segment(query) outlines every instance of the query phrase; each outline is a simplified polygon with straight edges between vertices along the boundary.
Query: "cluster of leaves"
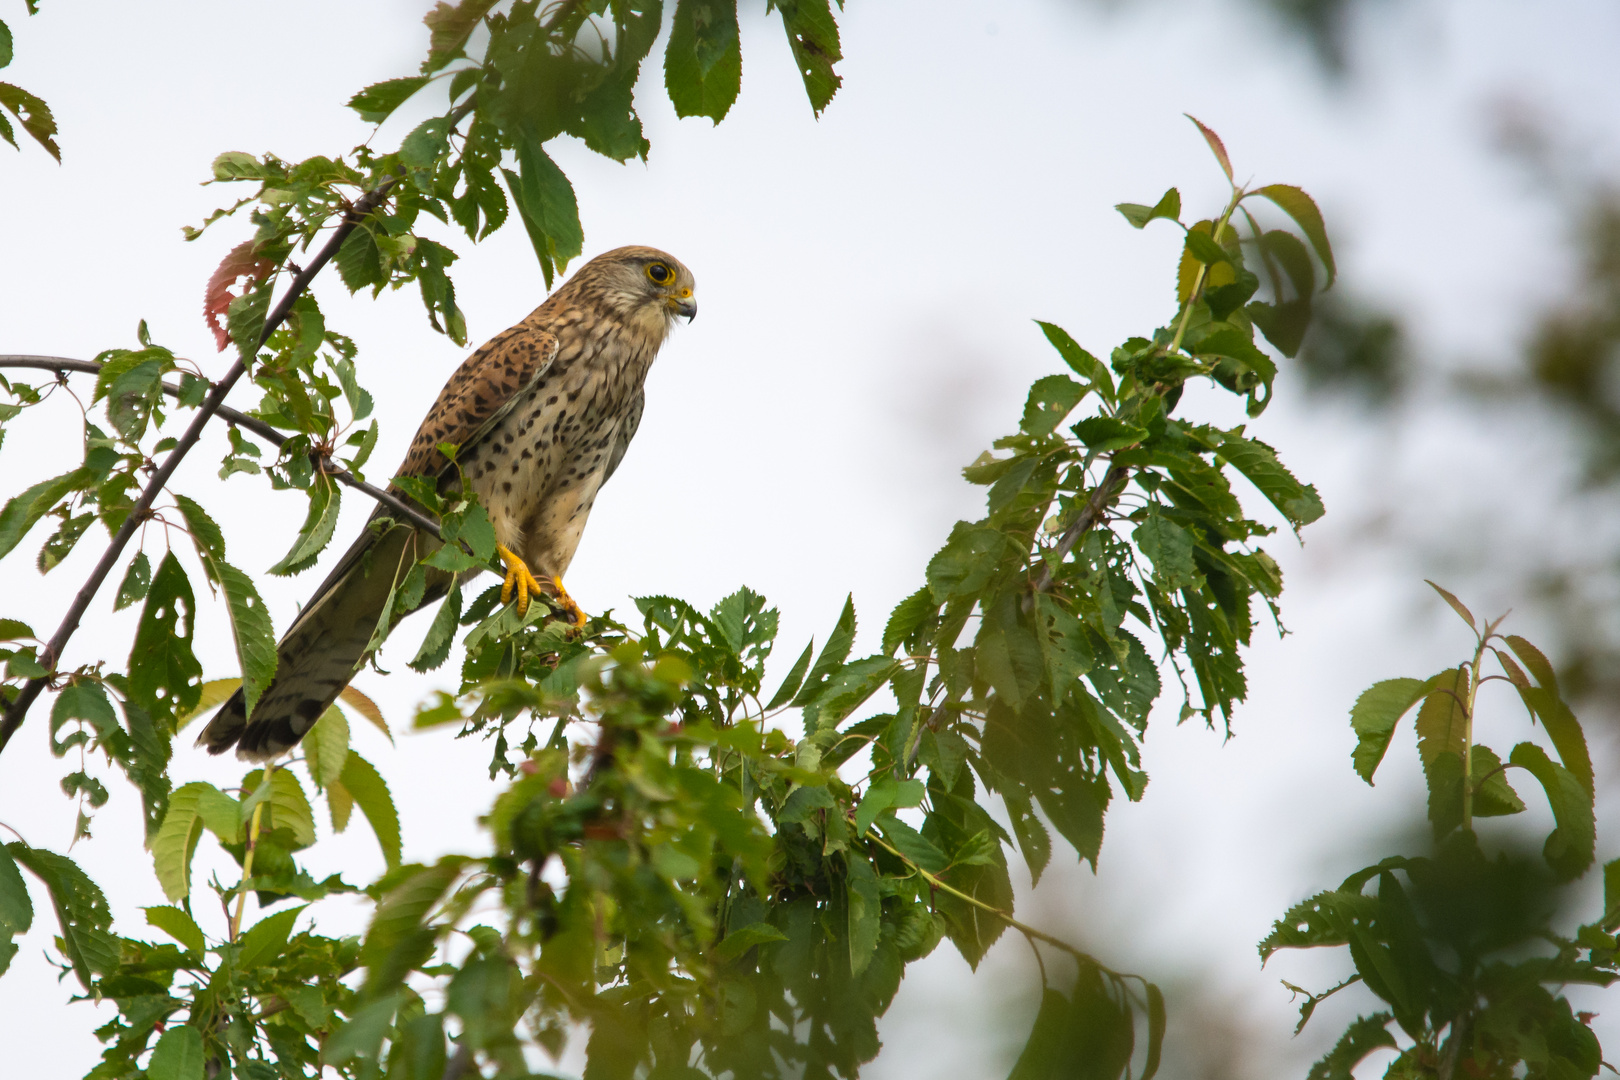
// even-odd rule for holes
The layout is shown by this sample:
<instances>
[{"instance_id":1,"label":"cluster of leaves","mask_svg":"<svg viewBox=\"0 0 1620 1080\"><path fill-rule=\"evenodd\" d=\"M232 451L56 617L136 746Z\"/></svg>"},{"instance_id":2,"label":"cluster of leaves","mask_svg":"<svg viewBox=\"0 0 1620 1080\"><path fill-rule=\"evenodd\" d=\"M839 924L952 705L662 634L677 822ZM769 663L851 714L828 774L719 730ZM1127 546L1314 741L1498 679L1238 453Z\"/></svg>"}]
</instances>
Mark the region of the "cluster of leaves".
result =
<instances>
[{"instance_id":1,"label":"cluster of leaves","mask_svg":"<svg viewBox=\"0 0 1620 1080\"><path fill-rule=\"evenodd\" d=\"M1360 695L1350 718L1358 740L1352 764L1370 785L1400 718L1417 706L1417 741L1429 792L1428 814L1438 848L1434 857L1392 857L1350 875L1337 889L1317 894L1289 910L1259 947L1264 960L1280 949L1347 945L1356 973L1320 995L1302 990L1301 1029L1322 999L1361 982L1389 1007L1354 1021L1333 1050L1312 1069L1311 1080L1347 1080L1361 1059L1381 1047L1400 1050L1385 1075L1392 1078L1471 1076L1594 1077L1603 1062L1589 1014L1575 1011L1561 992L1569 984L1607 986L1620 976L1620 859L1604 866L1606 915L1567 938L1550 925L1557 889L1588 871L1595 861L1594 775L1582 727L1560 695L1555 670L1538 648L1521 636L1496 633L1501 621L1481 623L1451 593L1433 586L1472 629L1477 643L1471 660L1426 679L1383 680ZM1523 769L1541 785L1555 821L1537 861L1507 850L1488 857L1474 832L1474 819L1525 813L1526 805L1507 780L1511 769ZM1493 679L1512 685L1534 723L1539 720L1559 760L1532 741L1519 742L1505 760L1473 737L1479 688ZM1480 674L1489 653L1502 674ZM1394 1023L1410 1042L1402 1047L1389 1027Z\"/></svg>"}]
</instances>

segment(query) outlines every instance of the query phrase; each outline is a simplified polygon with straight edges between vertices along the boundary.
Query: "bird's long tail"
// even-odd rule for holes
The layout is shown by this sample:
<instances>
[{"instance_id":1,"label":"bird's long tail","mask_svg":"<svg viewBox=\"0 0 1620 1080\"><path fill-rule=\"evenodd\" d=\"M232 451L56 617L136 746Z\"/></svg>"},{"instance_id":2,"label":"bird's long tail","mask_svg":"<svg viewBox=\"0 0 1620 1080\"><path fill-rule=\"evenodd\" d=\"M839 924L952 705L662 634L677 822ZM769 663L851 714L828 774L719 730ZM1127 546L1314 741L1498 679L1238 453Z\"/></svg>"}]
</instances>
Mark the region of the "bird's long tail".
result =
<instances>
[{"instance_id":1,"label":"bird's long tail","mask_svg":"<svg viewBox=\"0 0 1620 1080\"><path fill-rule=\"evenodd\" d=\"M395 582L402 579L414 560L429 553L416 529L397 525L378 536L369 527L343 557L278 644L276 674L248 717L243 691L239 688L207 725L196 742L214 755L236 746L239 759L265 762L295 745L332 704L366 658L370 642ZM429 592L442 595L444 589L431 582Z\"/></svg>"}]
</instances>

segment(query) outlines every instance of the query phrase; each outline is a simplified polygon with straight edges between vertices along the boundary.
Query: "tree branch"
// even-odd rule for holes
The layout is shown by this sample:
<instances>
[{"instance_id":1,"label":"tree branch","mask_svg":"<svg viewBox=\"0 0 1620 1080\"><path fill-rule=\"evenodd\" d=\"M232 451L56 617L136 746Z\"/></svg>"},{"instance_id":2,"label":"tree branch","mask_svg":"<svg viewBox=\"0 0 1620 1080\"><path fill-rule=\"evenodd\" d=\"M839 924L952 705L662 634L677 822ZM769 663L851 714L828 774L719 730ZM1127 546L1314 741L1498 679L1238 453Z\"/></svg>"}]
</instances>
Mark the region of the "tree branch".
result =
<instances>
[{"instance_id":1,"label":"tree branch","mask_svg":"<svg viewBox=\"0 0 1620 1080\"><path fill-rule=\"evenodd\" d=\"M1124 484L1129 472L1128 466L1113 465L1096 488L1078 516L1064 532L1054 550L1055 558L1047 561L1033 586L1036 593L1049 591L1053 583L1052 564L1061 562L1083 536L1101 520Z\"/></svg>"},{"instance_id":2,"label":"tree branch","mask_svg":"<svg viewBox=\"0 0 1620 1080\"><path fill-rule=\"evenodd\" d=\"M391 492L374 486L360 479L328 457L315 457L315 464L322 473L386 506L419 528L442 540L439 522ZM94 362L44 356L0 354L0 368L30 368L54 371L71 371L90 374L98 374L102 366ZM288 441L288 437L267 423L222 404L216 411L216 415L233 425L243 428L279 449ZM162 392L179 399L180 388L168 383L161 383Z\"/></svg>"},{"instance_id":3,"label":"tree branch","mask_svg":"<svg viewBox=\"0 0 1620 1080\"><path fill-rule=\"evenodd\" d=\"M197 443L209 420L221 409L226 396L246 371L245 359L239 358L208 394L188 428L147 483L140 496L38 658L43 667L53 670L95 596L115 566L138 527L149 517L151 508L188 452ZM268 316L253 355L258 352L290 313L295 302L307 289L311 281L334 256L355 227L383 202L400 176L390 176L358 199L314 259L297 274L286 293ZM49 682L49 675L27 680L0 718L0 753L4 750L31 706Z\"/></svg>"}]
</instances>

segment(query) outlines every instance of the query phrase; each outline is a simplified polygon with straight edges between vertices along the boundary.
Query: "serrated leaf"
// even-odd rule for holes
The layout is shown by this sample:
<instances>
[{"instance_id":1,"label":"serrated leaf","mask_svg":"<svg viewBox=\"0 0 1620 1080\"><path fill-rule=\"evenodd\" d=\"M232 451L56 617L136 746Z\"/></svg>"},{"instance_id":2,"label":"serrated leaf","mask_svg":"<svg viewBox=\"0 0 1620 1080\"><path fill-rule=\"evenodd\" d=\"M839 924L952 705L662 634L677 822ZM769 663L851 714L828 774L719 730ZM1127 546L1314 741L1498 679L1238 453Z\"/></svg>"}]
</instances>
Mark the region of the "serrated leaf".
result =
<instances>
[{"instance_id":1,"label":"serrated leaf","mask_svg":"<svg viewBox=\"0 0 1620 1080\"><path fill-rule=\"evenodd\" d=\"M357 712L386 736L392 745L393 739L391 731L379 708L371 698L361 691L351 685L345 687L339 694L339 700Z\"/></svg>"},{"instance_id":2,"label":"serrated leaf","mask_svg":"<svg viewBox=\"0 0 1620 1080\"><path fill-rule=\"evenodd\" d=\"M369 123L381 123L429 81L425 75L392 79L370 85L353 96L347 103L348 107L355 110L363 120Z\"/></svg>"},{"instance_id":3,"label":"serrated leaf","mask_svg":"<svg viewBox=\"0 0 1620 1080\"><path fill-rule=\"evenodd\" d=\"M131 606L145 598L151 583L151 567L147 556L144 551L137 553L128 567L116 594L113 610L119 611Z\"/></svg>"},{"instance_id":4,"label":"serrated leaf","mask_svg":"<svg viewBox=\"0 0 1620 1080\"><path fill-rule=\"evenodd\" d=\"M939 873L949 865L949 860L939 848L915 829L890 813L886 812L878 816L876 823L885 838L902 856L915 865L932 873Z\"/></svg>"},{"instance_id":5,"label":"serrated leaf","mask_svg":"<svg viewBox=\"0 0 1620 1080\"><path fill-rule=\"evenodd\" d=\"M155 874L167 898L172 901L184 901L190 893L190 869L193 856L204 826L200 803L203 789L218 792L211 785L201 782L190 782L172 793L163 821L154 835L148 838L147 845L153 856Z\"/></svg>"},{"instance_id":6,"label":"serrated leaf","mask_svg":"<svg viewBox=\"0 0 1620 1080\"><path fill-rule=\"evenodd\" d=\"M792 707L800 707L812 703L824 689L832 673L843 665L853 644L856 626L856 618L852 594L850 594L832 631L800 689L791 702Z\"/></svg>"},{"instance_id":7,"label":"serrated leaf","mask_svg":"<svg viewBox=\"0 0 1620 1080\"><path fill-rule=\"evenodd\" d=\"M1365 1057L1379 1049L1398 1047L1395 1038L1386 1028L1395 1018L1388 1012L1359 1018L1350 1024L1343 1035L1329 1053L1313 1065L1306 1080L1353 1080L1353 1070Z\"/></svg>"},{"instance_id":8,"label":"serrated leaf","mask_svg":"<svg viewBox=\"0 0 1620 1080\"><path fill-rule=\"evenodd\" d=\"M351 750L340 776L342 787L360 808L376 836L388 867L393 870L400 865L401 839L399 820L389 789L373 765Z\"/></svg>"},{"instance_id":9,"label":"serrated leaf","mask_svg":"<svg viewBox=\"0 0 1620 1080\"><path fill-rule=\"evenodd\" d=\"M1359 741L1351 757L1356 773L1369 784L1373 785L1373 776L1385 753L1399 719L1422 698L1430 685L1429 681L1410 678L1396 678L1376 683L1360 695L1351 710L1351 725Z\"/></svg>"},{"instance_id":10,"label":"serrated leaf","mask_svg":"<svg viewBox=\"0 0 1620 1080\"><path fill-rule=\"evenodd\" d=\"M335 707L329 707L301 741L307 765L318 790L325 789L340 778L349 752L349 728L347 718L341 710Z\"/></svg>"},{"instance_id":11,"label":"serrated leaf","mask_svg":"<svg viewBox=\"0 0 1620 1080\"><path fill-rule=\"evenodd\" d=\"M452 589L438 609L426 635L416 655L407 665L415 671L424 672L436 669L445 662L452 648L462 609L462 588L457 584Z\"/></svg>"},{"instance_id":12,"label":"serrated leaf","mask_svg":"<svg viewBox=\"0 0 1620 1080\"><path fill-rule=\"evenodd\" d=\"M13 550L34 525L69 494L86 489L97 478L90 469L82 467L34 485L10 499L0 511L0 559Z\"/></svg>"},{"instance_id":13,"label":"serrated leaf","mask_svg":"<svg viewBox=\"0 0 1620 1080\"><path fill-rule=\"evenodd\" d=\"M164 905L143 908L148 925L163 931L199 957L207 952L205 935L190 914L178 908Z\"/></svg>"},{"instance_id":14,"label":"serrated leaf","mask_svg":"<svg viewBox=\"0 0 1620 1080\"><path fill-rule=\"evenodd\" d=\"M1464 703L1468 696L1470 678L1467 666L1438 673L1426 682L1425 698L1416 720L1420 754L1426 769L1441 753L1451 753L1460 756L1464 747L1467 719Z\"/></svg>"},{"instance_id":15,"label":"serrated leaf","mask_svg":"<svg viewBox=\"0 0 1620 1080\"><path fill-rule=\"evenodd\" d=\"M267 571L273 575L288 576L300 573L312 566L331 539L341 510L341 490L336 482L321 475L312 484L309 491L309 506L306 517L293 546L283 558Z\"/></svg>"},{"instance_id":16,"label":"serrated leaf","mask_svg":"<svg viewBox=\"0 0 1620 1080\"><path fill-rule=\"evenodd\" d=\"M1086 395L1087 388L1064 375L1050 375L1037 380L1029 391L1020 426L1024 432L1034 435L1049 435Z\"/></svg>"},{"instance_id":17,"label":"serrated leaf","mask_svg":"<svg viewBox=\"0 0 1620 1080\"><path fill-rule=\"evenodd\" d=\"M519 175L502 170L540 263L547 287L551 287L554 274L562 272L570 260L581 253L583 245L583 230L579 221L577 200L573 189L566 177L541 147L526 139L518 143Z\"/></svg>"},{"instance_id":18,"label":"serrated leaf","mask_svg":"<svg viewBox=\"0 0 1620 1080\"><path fill-rule=\"evenodd\" d=\"M1327 276L1324 288L1331 287L1336 276L1336 268L1331 247L1320 211L1311 197L1300 188L1289 185L1274 184L1257 189L1251 194L1264 196L1288 214L1299 226L1323 263Z\"/></svg>"},{"instance_id":19,"label":"serrated leaf","mask_svg":"<svg viewBox=\"0 0 1620 1080\"><path fill-rule=\"evenodd\" d=\"M205 1080L205 1058L201 1032L189 1024L177 1024L164 1031L157 1044L146 1070L148 1080Z\"/></svg>"},{"instance_id":20,"label":"serrated leaf","mask_svg":"<svg viewBox=\"0 0 1620 1080\"><path fill-rule=\"evenodd\" d=\"M11 934L22 934L31 928L33 917L33 907L25 884L13 858L6 846L0 845L0 928Z\"/></svg>"},{"instance_id":21,"label":"serrated leaf","mask_svg":"<svg viewBox=\"0 0 1620 1080\"><path fill-rule=\"evenodd\" d=\"M215 576L225 595L231 620L234 642L243 673L243 689L246 713L250 717L257 702L273 678L277 663L276 640L268 611L249 577L241 571L221 560L213 564Z\"/></svg>"},{"instance_id":22,"label":"serrated leaf","mask_svg":"<svg viewBox=\"0 0 1620 1080\"><path fill-rule=\"evenodd\" d=\"M792 53L814 111L817 116L824 110L841 85L841 79L832 68L842 59L838 30L828 0L775 0L775 7L780 11Z\"/></svg>"},{"instance_id":23,"label":"serrated leaf","mask_svg":"<svg viewBox=\"0 0 1620 1080\"><path fill-rule=\"evenodd\" d=\"M926 573L928 585L936 600L942 603L953 598L973 596L983 591L997 571L1014 559L1021 559L1024 553L1022 547L1000 531L983 525L959 522L954 526L946 544L929 562Z\"/></svg>"},{"instance_id":24,"label":"serrated leaf","mask_svg":"<svg viewBox=\"0 0 1620 1080\"><path fill-rule=\"evenodd\" d=\"M1468 624L1471 630L1475 629L1475 620L1470 611L1454 595L1431 580L1425 579L1425 583L1435 590L1457 614Z\"/></svg>"},{"instance_id":25,"label":"serrated leaf","mask_svg":"<svg viewBox=\"0 0 1620 1080\"><path fill-rule=\"evenodd\" d=\"M1229 182L1235 182L1233 170L1226 150L1222 141L1214 131L1189 114L1184 114L1199 130L1221 167Z\"/></svg>"},{"instance_id":26,"label":"serrated leaf","mask_svg":"<svg viewBox=\"0 0 1620 1080\"><path fill-rule=\"evenodd\" d=\"M200 702L202 669L192 649L196 601L188 578L172 550L165 553L149 587L128 662L129 695L154 717L170 723L170 717L192 713Z\"/></svg>"},{"instance_id":27,"label":"serrated leaf","mask_svg":"<svg viewBox=\"0 0 1620 1080\"><path fill-rule=\"evenodd\" d=\"M1142 204L1124 203L1116 204L1115 209L1122 214L1133 227L1141 229L1153 220L1161 218L1179 221L1180 207L1179 191L1172 186L1156 204L1150 207Z\"/></svg>"},{"instance_id":28,"label":"serrated leaf","mask_svg":"<svg viewBox=\"0 0 1620 1080\"><path fill-rule=\"evenodd\" d=\"M795 662L781 685L764 708L768 712L787 705L793 698L802 684L813 654L814 642L812 638L801 655Z\"/></svg>"},{"instance_id":29,"label":"serrated leaf","mask_svg":"<svg viewBox=\"0 0 1620 1080\"><path fill-rule=\"evenodd\" d=\"M863 856L852 851L847 853L847 872L846 892L848 911L848 948L851 975L858 976L865 970L876 952L881 928L881 896L877 877L870 864Z\"/></svg>"},{"instance_id":30,"label":"serrated leaf","mask_svg":"<svg viewBox=\"0 0 1620 1080\"><path fill-rule=\"evenodd\" d=\"M59 923L61 947L82 986L88 991L93 988L93 974L112 974L119 966L120 954L116 940L110 933L111 915L103 893L70 858L44 849L30 847L20 841L5 845L14 860L28 869L46 885Z\"/></svg>"},{"instance_id":31,"label":"serrated leaf","mask_svg":"<svg viewBox=\"0 0 1620 1080\"><path fill-rule=\"evenodd\" d=\"M1558 880L1567 881L1580 876L1593 863L1595 856L1595 822L1592 804L1585 789L1569 770L1551 760L1542 748L1532 743L1524 742L1515 746L1508 760L1532 773L1543 788L1557 824L1544 845L1544 857Z\"/></svg>"},{"instance_id":32,"label":"serrated leaf","mask_svg":"<svg viewBox=\"0 0 1620 1080\"><path fill-rule=\"evenodd\" d=\"M721 960L729 961L735 960L750 949L759 945L788 940L788 936L771 924L762 921L754 923L731 932L716 946L715 953Z\"/></svg>"},{"instance_id":33,"label":"serrated leaf","mask_svg":"<svg viewBox=\"0 0 1620 1080\"><path fill-rule=\"evenodd\" d=\"M291 832L291 844L294 851L313 845L316 839L313 821L313 810L303 789L296 776L289 769L279 768L272 774L266 806L270 813L260 826L265 829L284 829ZM251 799L243 802L242 813L246 814L253 803Z\"/></svg>"},{"instance_id":34,"label":"serrated leaf","mask_svg":"<svg viewBox=\"0 0 1620 1080\"><path fill-rule=\"evenodd\" d=\"M60 164L61 158L60 149L53 137L57 132L57 126L50 108L42 99L14 85L0 82L0 107L12 113L26 132ZM16 145L8 123L5 130L6 141Z\"/></svg>"},{"instance_id":35,"label":"serrated leaf","mask_svg":"<svg viewBox=\"0 0 1620 1080\"><path fill-rule=\"evenodd\" d=\"M285 948L296 920L304 912L306 905L301 905L274 914L262 919L243 934L240 940L236 963L238 970L247 971L276 959ZM284 770L277 775L289 775Z\"/></svg>"},{"instance_id":36,"label":"serrated leaf","mask_svg":"<svg viewBox=\"0 0 1620 1080\"><path fill-rule=\"evenodd\" d=\"M1152 563L1155 576L1166 590L1171 592L1198 587L1202 579L1193 558L1194 538L1190 533L1159 512L1155 506L1150 504L1147 515L1132 534L1133 541Z\"/></svg>"},{"instance_id":37,"label":"serrated leaf","mask_svg":"<svg viewBox=\"0 0 1620 1080\"><path fill-rule=\"evenodd\" d=\"M933 598L929 589L925 586L896 605L885 627L883 637L883 651L890 655L917 632L926 621L938 612L940 606Z\"/></svg>"},{"instance_id":38,"label":"serrated leaf","mask_svg":"<svg viewBox=\"0 0 1620 1080\"><path fill-rule=\"evenodd\" d=\"M1046 338L1060 354L1071 369L1089 381L1111 405L1115 400L1115 389L1112 376L1107 366L1077 344L1066 331L1052 323L1036 320Z\"/></svg>"},{"instance_id":39,"label":"serrated leaf","mask_svg":"<svg viewBox=\"0 0 1620 1080\"><path fill-rule=\"evenodd\" d=\"M735 0L680 0L676 8L671 35L666 49L664 70L666 90L678 117L703 116L717 123L724 118L738 95L741 75L740 41Z\"/></svg>"},{"instance_id":40,"label":"serrated leaf","mask_svg":"<svg viewBox=\"0 0 1620 1080\"><path fill-rule=\"evenodd\" d=\"M460 873L461 860L444 858L438 865L418 870L388 892L378 905L361 947L360 962L367 969L366 988L369 994L376 995L398 986L409 972L426 960L433 952L434 934L422 923Z\"/></svg>"},{"instance_id":41,"label":"serrated leaf","mask_svg":"<svg viewBox=\"0 0 1620 1080\"><path fill-rule=\"evenodd\" d=\"M1229 432L1221 432L1218 456L1232 465L1250 481L1285 517L1296 530L1320 518L1325 511L1314 486L1300 483L1281 463L1273 449L1264 443Z\"/></svg>"},{"instance_id":42,"label":"serrated leaf","mask_svg":"<svg viewBox=\"0 0 1620 1080\"><path fill-rule=\"evenodd\" d=\"M1002 792L1014 834L1031 874L1031 887L1037 885L1044 870L1049 863L1052 851L1051 838L1043 823L1039 819L1028 799L1014 793Z\"/></svg>"}]
</instances>

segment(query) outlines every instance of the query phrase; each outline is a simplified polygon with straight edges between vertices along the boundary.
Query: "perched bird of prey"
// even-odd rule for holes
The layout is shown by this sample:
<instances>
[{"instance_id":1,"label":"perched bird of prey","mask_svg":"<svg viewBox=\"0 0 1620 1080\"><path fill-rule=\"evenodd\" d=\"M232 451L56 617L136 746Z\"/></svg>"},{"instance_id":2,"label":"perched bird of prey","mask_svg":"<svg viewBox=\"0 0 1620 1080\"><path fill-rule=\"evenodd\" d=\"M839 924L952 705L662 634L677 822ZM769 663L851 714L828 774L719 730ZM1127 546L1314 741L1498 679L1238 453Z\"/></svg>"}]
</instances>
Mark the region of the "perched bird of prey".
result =
<instances>
[{"instance_id":1,"label":"perched bird of prey","mask_svg":"<svg viewBox=\"0 0 1620 1080\"><path fill-rule=\"evenodd\" d=\"M531 592L548 592L578 624L585 620L561 586L599 488L617 469L642 417L644 377L677 316L695 317L692 272L669 255L650 247L623 247L592 259L530 315L474 352L450 378L420 426L397 476L436 477L441 494L455 492L464 478L490 516L507 571L503 604L515 589L520 612L526 610ZM279 642L276 674L248 717L241 689L224 704L197 741L215 755L235 745L242 760L266 761L295 745L333 702L368 655L367 648L394 584L414 563L441 545L439 539L408 525L378 525L388 511L380 506L366 529L332 571ZM423 606L449 591L451 575L439 570L430 575ZM454 443L459 472L437 447Z\"/></svg>"}]
</instances>

